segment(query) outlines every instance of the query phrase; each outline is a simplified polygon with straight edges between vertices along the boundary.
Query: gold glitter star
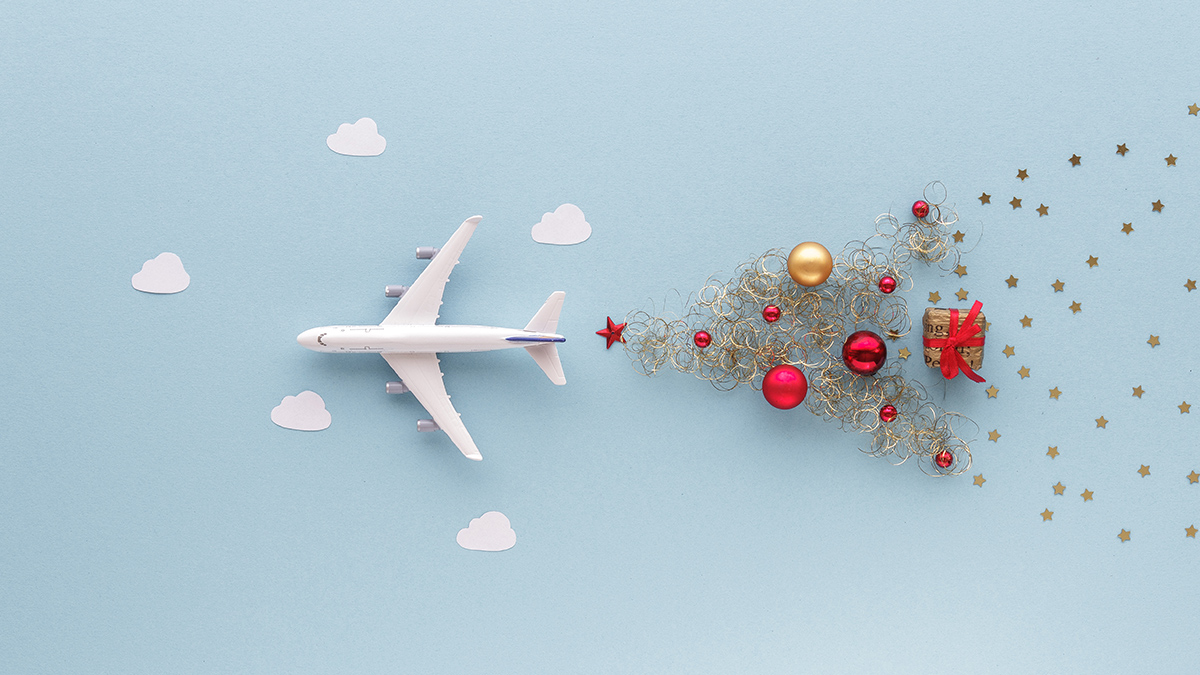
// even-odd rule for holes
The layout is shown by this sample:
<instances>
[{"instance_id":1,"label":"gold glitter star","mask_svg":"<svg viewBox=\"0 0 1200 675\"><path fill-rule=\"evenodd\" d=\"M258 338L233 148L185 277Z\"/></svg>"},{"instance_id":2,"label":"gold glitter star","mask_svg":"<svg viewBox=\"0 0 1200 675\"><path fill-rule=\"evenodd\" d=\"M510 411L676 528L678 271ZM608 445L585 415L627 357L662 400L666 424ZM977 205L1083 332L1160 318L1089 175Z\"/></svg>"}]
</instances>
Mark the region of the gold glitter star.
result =
<instances>
[{"instance_id":1,"label":"gold glitter star","mask_svg":"<svg viewBox=\"0 0 1200 675\"><path fill-rule=\"evenodd\" d=\"M1027 328L1031 326L1032 318L1026 316L1020 320L1022 326Z\"/></svg>"},{"instance_id":2,"label":"gold glitter star","mask_svg":"<svg viewBox=\"0 0 1200 675\"><path fill-rule=\"evenodd\" d=\"M985 320L983 330L986 334L986 332L990 332L991 322Z\"/></svg>"},{"instance_id":3,"label":"gold glitter star","mask_svg":"<svg viewBox=\"0 0 1200 675\"><path fill-rule=\"evenodd\" d=\"M1043 204L1042 204L1036 209L1039 214L1039 217L1048 215L1048 211L1049 207Z\"/></svg>"},{"instance_id":4,"label":"gold glitter star","mask_svg":"<svg viewBox=\"0 0 1200 675\"><path fill-rule=\"evenodd\" d=\"M1053 283L1052 286L1055 290L1055 292L1062 292L1065 285L1065 283L1060 280L1056 279L1056 282Z\"/></svg>"},{"instance_id":5,"label":"gold glitter star","mask_svg":"<svg viewBox=\"0 0 1200 675\"><path fill-rule=\"evenodd\" d=\"M1081 303L1077 301L1071 303L1069 307L1073 313L1079 313L1081 310Z\"/></svg>"},{"instance_id":6,"label":"gold glitter star","mask_svg":"<svg viewBox=\"0 0 1200 675\"><path fill-rule=\"evenodd\" d=\"M898 353L899 358L907 360L910 357L911 353L907 347L900 349Z\"/></svg>"},{"instance_id":7,"label":"gold glitter star","mask_svg":"<svg viewBox=\"0 0 1200 675\"><path fill-rule=\"evenodd\" d=\"M993 442L997 442L1001 435L997 430L993 430L988 433L989 438L988 440Z\"/></svg>"},{"instance_id":8,"label":"gold glitter star","mask_svg":"<svg viewBox=\"0 0 1200 675\"><path fill-rule=\"evenodd\" d=\"M1056 387L1049 390L1049 397L1058 400L1062 392Z\"/></svg>"},{"instance_id":9,"label":"gold glitter star","mask_svg":"<svg viewBox=\"0 0 1200 675\"><path fill-rule=\"evenodd\" d=\"M974 477L974 485L977 486L982 487L986 480L981 473Z\"/></svg>"},{"instance_id":10,"label":"gold glitter star","mask_svg":"<svg viewBox=\"0 0 1200 675\"><path fill-rule=\"evenodd\" d=\"M952 236L953 236L955 243L962 243L966 235L960 231L956 231Z\"/></svg>"},{"instance_id":11,"label":"gold glitter star","mask_svg":"<svg viewBox=\"0 0 1200 675\"><path fill-rule=\"evenodd\" d=\"M990 195L984 192L978 199L980 200L981 204L990 204Z\"/></svg>"},{"instance_id":12,"label":"gold glitter star","mask_svg":"<svg viewBox=\"0 0 1200 675\"><path fill-rule=\"evenodd\" d=\"M999 390L993 385L985 390L989 398L996 398Z\"/></svg>"},{"instance_id":13,"label":"gold glitter star","mask_svg":"<svg viewBox=\"0 0 1200 675\"><path fill-rule=\"evenodd\" d=\"M1015 353L1014 349L1011 345L1007 345L1002 351L1007 357L1012 357Z\"/></svg>"},{"instance_id":14,"label":"gold glitter star","mask_svg":"<svg viewBox=\"0 0 1200 675\"><path fill-rule=\"evenodd\" d=\"M1013 210L1017 209L1022 207L1021 199L1015 197L1009 202Z\"/></svg>"},{"instance_id":15,"label":"gold glitter star","mask_svg":"<svg viewBox=\"0 0 1200 675\"><path fill-rule=\"evenodd\" d=\"M1014 276L1010 274L1009 278L1005 280L1009 288L1013 288L1017 287L1018 279Z\"/></svg>"},{"instance_id":16,"label":"gold glitter star","mask_svg":"<svg viewBox=\"0 0 1200 675\"><path fill-rule=\"evenodd\" d=\"M1090 268L1094 268L1094 267L1098 266L1098 257L1094 256L1090 256L1086 261Z\"/></svg>"},{"instance_id":17,"label":"gold glitter star","mask_svg":"<svg viewBox=\"0 0 1200 675\"><path fill-rule=\"evenodd\" d=\"M1159 200L1154 201L1156 202L1152 202L1152 212L1161 212L1165 205Z\"/></svg>"},{"instance_id":18,"label":"gold glitter star","mask_svg":"<svg viewBox=\"0 0 1200 675\"><path fill-rule=\"evenodd\" d=\"M1069 161L1074 166L1080 166L1081 161L1081 157L1075 154L1073 154Z\"/></svg>"},{"instance_id":19,"label":"gold glitter star","mask_svg":"<svg viewBox=\"0 0 1200 675\"><path fill-rule=\"evenodd\" d=\"M1132 222L1128 223L1123 223L1121 230L1124 233L1128 234L1132 233L1134 228L1132 226Z\"/></svg>"},{"instance_id":20,"label":"gold glitter star","mask_svg":"<svg viewBox=\"0 0 1200 675\"><path fill-rule=\"evenodd\" d=\"M1042 517L1044 522L1052 520L1053 512L1047 509L1040 514Z\"/></svg>"},{"instance_id":21,"label":"gold glitter star","mask_svg":"<svg viewBox=\"0 0 1200 675\"><path fill-rule=\"evenodd\" d=\"M1048 450L1046 454L1053 459L1061 453L1057 450L1057 446L1048 446Z\"/></svg>"},{"instance_id":22,"label":"gold glitter star","mask_svg":"<svg viewBox=\"0 0 1200 675\"><path fill-rule=\"evenodd\" d=\"M1060 482L1053 486L1052 486L1055 495L1064 495L1065 486Z\"/></svg>"},{"instance_id":23,"label":"gold glitter star","mask_svg":"<svg viewBox=\"0 0 1200 675\"><path fill-rule=\"evenodd\" d=\"M1177 158L1173 154L1169 154L1168 157L1164 158L1168 166L1176 166Z\"/></svg>"},{"instance_id":24,"label":"gold glitter star","mask_svg":"<svg viewBox=\"0 0 1200 675\"><path fill-rule=\"evenodd\" d=\"M1085 502L1093 500L1093 492L1085 488L1085 489L1080 495Z\"/></svg>"},{"instance_id":25,"label":"gold glitter star","mask_svg":"<svg viewBox=\"0 0 1200 675\"><path fill-rule=\"evenodd\" d=\"M1097 428L1106 428L1108 421L1103 415L1095 420Z\"/></svg>"},{"instance_id":26,"label":"gold glitter star","mask_svg":"<svg viewBox=\"0 0 1200 675\"><path fill-rule=\"evenodd\" d=\"M960 301L965 301L968 295L968 291L960 287L959 291L955 293Z\"/></svg>"},{"instance_id":27,"label":"gold glitter star","mask_svg":"<svg viewBox=\"0 0 1200 675\"><path fill-rule=\"evenodd\" d=\"M1028 177L1028 172L1024 169L1020 169L1017 174L1017 178L1023 181Z\"/></svg>"},{"instance_id":28,"label":"gold glitter star","mask_svg":"<svg viewBox=\"0 0 1200 675\"><path fill-rule=\"evenodd\" d=\"M885 337L891 341L895 341L902 337L900 333L892 329L888 329L890 330L885 331Z\"/></svg>"},{"instance_id":29,"label":"gold glitter star","mask_svg":"<svg viewBox=\"0 0 1200 675\"><path fill-rule=\"evenodd\" d=\"M1194 470L1186 476L1189 480L1189 483L1195 484L1200 482L1200 474Z\"/></svg>"},{"instance_id":30,"label":"gold glitter star","mask_svg":"<svg viewBox=\"0 0 1200 675\"><path fill-rule=\"evenodd\" d=\"M1129 542L1131 537L1131 532L1122 528L1118 537L1122 542Z\"/></svg>"},{"instance_id":31,"label":"gold glitter star","mask_svg":"<svg viewBox=\"0 0 1200 675\"><path fill-rule=\"evenodd\" d=\"M1018 371L1018 373L1022 379L1028 378L1030 374L1029 368L1022 366Z\"/></svg>"},{"instance_id":32,"label":"gold glitter star","mask_svg":"<svg viewBox=\"0 0 1200 675\"><path fill-rule=\"evenodd\" d=\"M1133 396L1136 397L1141 398L1144 392L1143 388L1141 386L1133 387Z\"/></svg>"},{"instance_id":33,"label":"gold glitter star","mask_svg":"<svg viewBox=\"0 0 1200 675\"><path fill-rule=\"evenodd\" d=\"M1194 104L1188 106L1189 111L1188 115L1197 115L1200 111L1200 105Z\"/></svg>"},{"instance_id":34,"label":"gold glitter star","mask_svg":"<svg viewBox=\"0 0 1200 675\"><path fill-rule=\"evenodd\" d=\"M939 302L941 298L939 293L935 291L936 292L930 292L929 295L928 302L935 304Z\"/></svg>"},{"instance_id":35,"label":"gold glitter star","mask_svg":"<svg viewBox=\"0 0 1200 675\"><path fill-rule=\"evenodd\" d=\"M1143 478L1150 475L1150 469L1148 465L1142 465L1138 471L1139 474L1141 474Z\"/></svg>"},{"instance_id":36,"label":"gold glitter star","mask_svg":"<svg viewBox=\"0 0 1200 675\"><path fill-rule=\"evenodd\" d=\"M955 268L954 273L961 277L967 275L967 268L963 265L960 264Z\"/></svg>"},{"instance_id":37,"label":"gold glitter star","mask_svg":"<svg viewBox=\"0 0 1200 675\"><path fill-rule=\"evenodd\" d=\"M1180 410L1181 414L1190 413L1190 404L1184 401L1178 406L1177 406Z\"/></svg>"},{"instance_id":38,"label":"gold glitter star","mask_svg":"<svg viewBox=\"0 0 1200 675\"><path fill-rule=\"evenodd\" d=\"M1184 285L1186 289L1190 292L1196 290L1197 286L1197 282L1194 280L1188 279Z\"/></svg>"},{"instance_id":39,"label":"gold glitter star","mask_svg":"<svg viewBox=\"0 0 1200 675\"><path fill-rule=\"evenodd\" d=\"M1186 536L1194 539L1198 531L1196 527L1193 525L1185 528Z\"/></svg>"},{"instance_id":40,"label":"gold glitter star","mask_svg":"<svg viewBox=\"0 0 1200 675\"><path fill-rule=\"evenodd\" d=\"M1125 144L1121 144L1117 146L1117 154L1123 156L1129 151Z\"/></svg>"},{"instance_id":41,"label":"gold glitter star","mask_svg":"<svg viewBox=\"0 0 1200 675\"><path fill-rule=\"evenodd\" d=\"M1152 334L1146 342L1152 346L1152 348L1160 345L1159 337Z\"/></svg>"}]
</instances>

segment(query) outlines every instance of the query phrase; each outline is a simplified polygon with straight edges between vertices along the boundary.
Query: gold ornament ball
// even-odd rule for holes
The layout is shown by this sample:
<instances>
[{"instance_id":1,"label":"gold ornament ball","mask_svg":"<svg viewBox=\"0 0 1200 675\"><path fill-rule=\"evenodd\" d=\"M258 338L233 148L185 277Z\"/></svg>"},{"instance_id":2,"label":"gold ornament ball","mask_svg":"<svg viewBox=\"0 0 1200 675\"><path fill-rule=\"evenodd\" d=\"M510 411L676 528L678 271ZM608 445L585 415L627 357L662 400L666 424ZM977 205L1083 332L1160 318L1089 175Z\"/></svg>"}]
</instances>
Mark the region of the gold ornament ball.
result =
<instances>
[{"instance_id":1,"label":"gold ornament ball","mask_svg":"<svg viewBox=\"0 0 1200 675\"><path fill-rule=\"evenodd\" d=\"M833 271L833 260L829 251L821 244L814 242L805 242L796 246L788 256L787 267L789 274L798 284L808 287L816 286L826 281Z\"/></svg>"}]
</instances>

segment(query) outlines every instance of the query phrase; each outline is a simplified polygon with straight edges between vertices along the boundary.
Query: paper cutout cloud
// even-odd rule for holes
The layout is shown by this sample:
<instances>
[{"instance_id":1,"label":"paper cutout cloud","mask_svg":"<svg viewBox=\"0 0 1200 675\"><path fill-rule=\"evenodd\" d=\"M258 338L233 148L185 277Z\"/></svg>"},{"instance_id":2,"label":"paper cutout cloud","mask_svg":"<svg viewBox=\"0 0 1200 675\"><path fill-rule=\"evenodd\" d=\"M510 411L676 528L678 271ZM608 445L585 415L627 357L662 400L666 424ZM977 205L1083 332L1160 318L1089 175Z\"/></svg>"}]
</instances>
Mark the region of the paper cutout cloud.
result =
<instances>
[{"instance_id":1,"label":"paper cutout cloud","mask_svg":"<svg viewBox=\"0 0 1200 675\"><path fill-rule=\"evenodd\" d=\"M185 270L181 260L177 254L165 252L152 259L145 262L140 271L134 274L131 279L133 287L138 291L157 294L171 294L180 292L186 289L190 283L190 277Z\"/></svg>"},{"instance_id":2,"label":"paper cutout cloud","mask_svg":"<svg viewBox=\"0 0 1200 675\"><path fill-rule=\"evenodd\" d=\"M586 222L583 212L580 208L572 204L562 204L552 213L545 213L539 223L533 226L531 234L533 239L539 243L559 245L571 245L580 243L589 238L592 230L590 224Z\"/></svg>"},{"instance_id":3,"label":"paper cutout cloud","mask_svg":"<svg viewBox=\"0 0 1200 675\"><path fill-rule=\"evenodd\" d=\"M502 513L495 511L490 511L477 518L471 520L468 527L460 530L457 535L456 540L459 545L465 549L481 551L502 551L514 547L516 540L516 533L511 527L509 519Z\"/></svg>"},{"instance_id":4,"label":"paper cutout cloud","mask_svg":"<svg viewBox=\"0 0 1200 675\"><path fill-rule=\"evenodd\" d=\"M363 117L353 124L345 123L341 124L336 133L327 136L327 146L336 153L351 156L378 156L386 149L386 139L378 133L376 123L372 119Z\"/></svg>"},{"instance_id":5,"label":"paper cutout cloud","mask_svg":"<svg viewBox=\"0 0 1200 675\"><path fill-rule=\"evenodd\" d=\"M324 400L314 392L306 390L295 396L285 396L281 403L271 411L271 421L284 428L303 431L319 431L331 426L331 414L326 410Z\"/></svg>"}]
</instances>

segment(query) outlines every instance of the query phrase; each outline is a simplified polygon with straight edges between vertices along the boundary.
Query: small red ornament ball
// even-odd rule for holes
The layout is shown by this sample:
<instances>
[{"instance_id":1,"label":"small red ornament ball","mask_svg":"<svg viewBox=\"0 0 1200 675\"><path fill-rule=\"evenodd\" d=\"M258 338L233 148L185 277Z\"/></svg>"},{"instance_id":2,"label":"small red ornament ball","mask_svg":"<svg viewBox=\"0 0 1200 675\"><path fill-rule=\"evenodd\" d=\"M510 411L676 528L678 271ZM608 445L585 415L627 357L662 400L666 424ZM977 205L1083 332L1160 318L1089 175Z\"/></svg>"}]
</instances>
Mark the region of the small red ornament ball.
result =
<instances>
[{"instance_id":1,"label":"small red ornament ball","mask_svg":"<svg viewBox=\"0 0 1200 675\"><path fill-rule=\"evenodd\" d=\"M707 331L699 330L694 334L693 339L694 344L699 348L703 349L710 345L712 341L711 335Z\"/></svg>"},{"instance_id":2,"label":"small red ornament ball","mask_svg":"<svg viewBox=\"0 0 1200 675\"><path fill-rule=\"evenodd\" d=\"M890 404L886 404L880 409L879 414L880 419L885 423L889 423L895 419L897 415L897 411L896 407Z\"/></svg>"},{"instance_id":3,"label":"small red ornament ball","mask_svg":"<svg viewBox=\"0 0 1200 675\"><path fill-rule=\"evenodd\" d=\"M765 320L772 323L778 320L781 315L781 311L776 305L767 305L762 311L762 315Z\"/></svg>"},{"instance_id":4,"label":"small red ornament ball","mask_svg":"<svg viewBox=\"0 0 1200 675\"><path fill-rule=\"evenodd\" d=\"M935 454L934 457L935 464L939 467L944 469L949 467L953 464L954 458L953 454L946 449Z\"/></svg>"},{"instance_id":5,"label":"small red ornament ball","mask_svg":"<svg viewBox=\"0 0 1200 675\"><path fill-rule=\"evenodd\" d=\"M886 360L887 354L886 346L882 338L874 332L864 330L855 332L848 337L843 344L842 353L843 360L848 369L859 375L872 375L880 369Z\"/></svg>"},{"instance_id":6,"label":"small red ornament ball","mask_svg":"<svg viewBox=\"0 0 1200 675\"><path fill-rule=\"evenodd\" d=\"M928 203L923 200L917 200L912 207L912 214L918 218L924 218L930 213L930 207Z\"/></svg>"},{"instance_id":7,"label":"small red ornament ball","mask_svg":"<svg viewBox=\"0 0 1200 675\"><path fill-rule=\"evenodd\" d=\"M878 283L878 287L881 292L885 294L891 294L896 289L897 285L895 278L888 276L883 276Z\"/></svg>"},{"instance_id":8,"label":"small red ornament ball","mask_svg":"<svg viewBox=\"0 0 1200 675\"><path fill-rule=\"evenodd\" d=\"M764 377L762 385L762 392L768 403L779 409L790 409L800 405L806 397L808 386L806 378L798 368L787 364L781 364L770 369Z\"/></svg>"}]
</instances>

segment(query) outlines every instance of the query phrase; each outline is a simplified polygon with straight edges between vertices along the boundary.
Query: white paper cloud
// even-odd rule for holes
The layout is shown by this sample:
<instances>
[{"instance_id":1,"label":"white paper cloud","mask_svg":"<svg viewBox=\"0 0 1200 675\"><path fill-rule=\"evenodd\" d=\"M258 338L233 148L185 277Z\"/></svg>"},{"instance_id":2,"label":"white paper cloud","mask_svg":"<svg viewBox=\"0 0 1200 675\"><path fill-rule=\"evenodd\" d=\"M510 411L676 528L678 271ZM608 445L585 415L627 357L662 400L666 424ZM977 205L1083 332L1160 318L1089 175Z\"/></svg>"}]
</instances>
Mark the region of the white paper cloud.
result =
<instances>
[{"instance_id":1,"label":"white paper cloud","mask_svg":"<svg viewBox=\"0 0 1200 675\"><path fill-rule=\"evenodd\" d=\"M386 139L378 133L376 123L372 119L363 117L353 124L345 123L340 125L336 133L327 136L327 145L335 153L352 156L376 156L384 152L386 145Z\"/></svg>"},{"instance_id":2,"label":"white paper cloud","mask_svg":"<svg viewBox=\"0 0 1200 675\"><path fill-rule=\"evenodd\" d=\"M467 550L488 551L502 551L514 547L516 540L516 533L511 527L509 519L502 513L495 511L490 511L477 518L471 520L469 526L460 530L457 535L456 540L459 545Z\"/></svg>"},{"instance_id":3,"label":"white paper cloud","mask_svg":"<svg viewBox=\"0 0 1200 675\"><path fill-rule=\"evenodd\" d=\"M572 204L563 204L552 213L545 213L539 223L532 227L532 238L539 243L559 245L569 245L581 243L590 237L592 227L586 222L582 209Z\"/></svg>"},{"instance_id":4,"label":"white paper cloud","mask_svg":"<svg viewBox=\"0 0 1200 675\"><path fill-rule=\"evenodd\" d=\"M158 294L171 294L180 292L186 289L190 283L190 277L184 268L181 260L177 254L165 252L144 263L141 270L133 275L131 281L135 289L144 292Z\"/></svg>"},{"instance_id":5,"label":"white paper cloud","mask_svg":"<svg viewBox=\"0 0 1200 675\"><path fill-rule=\"evenodd\" d=\"M274 423L284 428L303 431L317 431L325 429L331 425L331 414L326 410L324 400L314 392L306 390L295 396L285 396L281 403L272 410L271 419Z\"/></svg>"}]
</instances>

